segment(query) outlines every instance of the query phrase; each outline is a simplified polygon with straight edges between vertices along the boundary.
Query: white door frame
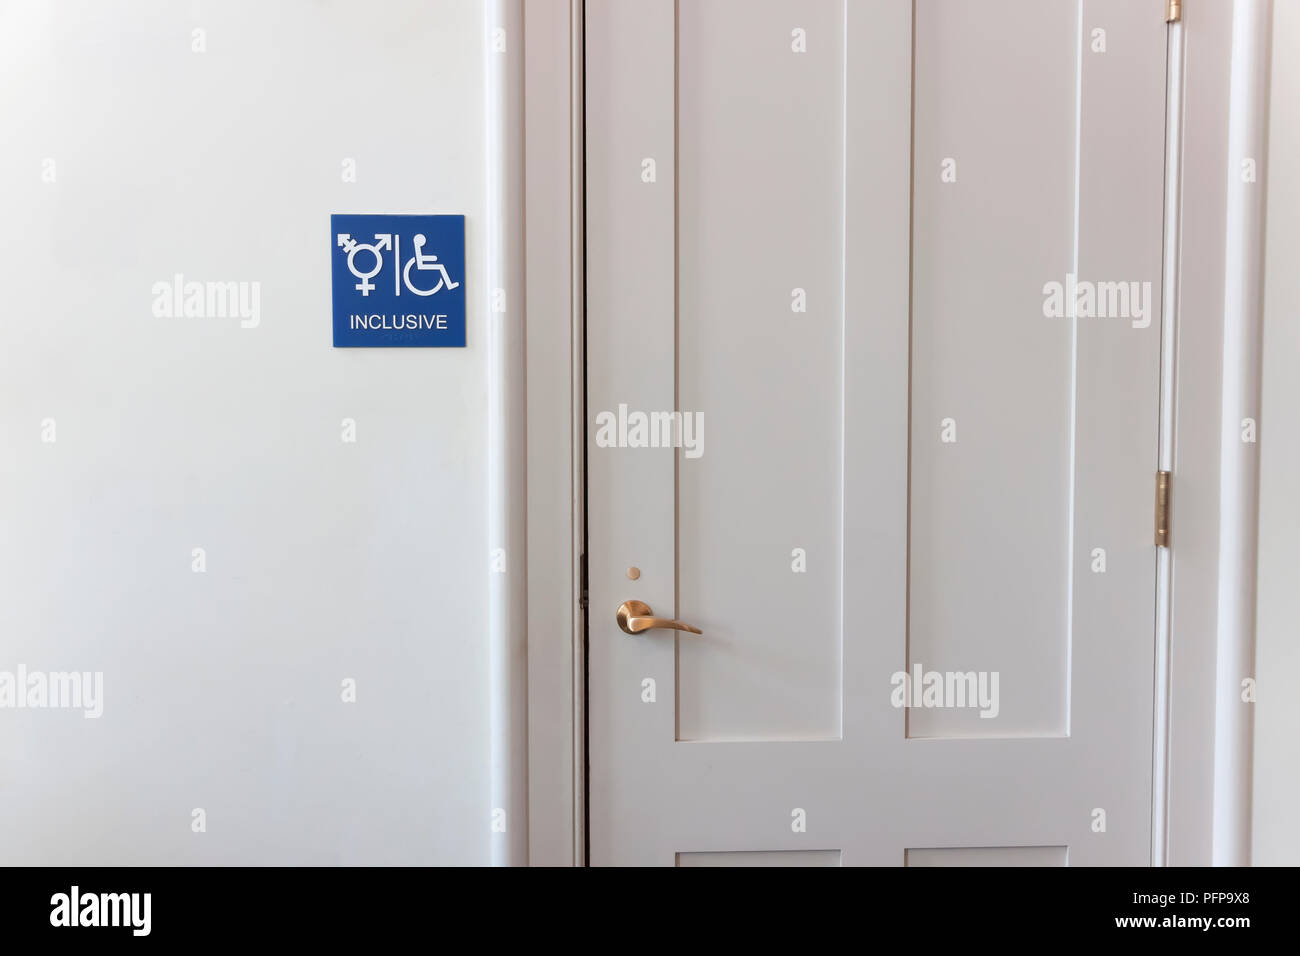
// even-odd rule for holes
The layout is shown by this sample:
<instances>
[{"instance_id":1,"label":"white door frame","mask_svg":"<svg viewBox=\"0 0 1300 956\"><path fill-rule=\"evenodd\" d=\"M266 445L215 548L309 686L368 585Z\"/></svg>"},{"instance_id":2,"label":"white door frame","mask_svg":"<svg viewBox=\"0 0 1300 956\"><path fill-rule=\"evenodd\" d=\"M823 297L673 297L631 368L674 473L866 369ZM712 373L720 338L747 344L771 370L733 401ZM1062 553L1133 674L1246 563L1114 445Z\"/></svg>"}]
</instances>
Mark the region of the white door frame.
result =
<instances>
[{"instance_id":1,"label":"white door frame","mask_svg":"<svg viewBox=\"0 0 1300 956\"><path fill-rule=\"evenodd\" d=\"M583 277L582 0L530 0L524 7L525 139L526 304L527 486L527 530L528 750L529 864L549 866L585 865L586 856L585 797L585 620L582 606L582 553L585 539Z\"/></svg>"},{"instance_id":2,"label":"white door frame","mask_svg":"<svg viewBox=\"0 0 1300 956\"><path fill-rule=\"evenodd\" d=\"M1156 715L1157 736L1163 739L1166 802L1156 808L1156 825L1166 837L1153 848L1153 863L1175 865L1242 865L1250 859L1252 705L1241 702L1241 681L1253 675L1258 446L1240 441L1239 420L1259 417L1264 171L1267 118L1267 56L1272 0L1184 0L1181 27L1184 61L1178 245L1173 253L1176 346L1172 363L1173 508L1167 710ZM585 854L585 622L582 557L585 489L582 0L529 0L523 12L525 116L526 483L509 494L527 502L527 750L528 862L537 865L584 865ZM1243 159L1255 159L1259 181L1244 184L1239 171Z\"/></svg>"}]
</instances>

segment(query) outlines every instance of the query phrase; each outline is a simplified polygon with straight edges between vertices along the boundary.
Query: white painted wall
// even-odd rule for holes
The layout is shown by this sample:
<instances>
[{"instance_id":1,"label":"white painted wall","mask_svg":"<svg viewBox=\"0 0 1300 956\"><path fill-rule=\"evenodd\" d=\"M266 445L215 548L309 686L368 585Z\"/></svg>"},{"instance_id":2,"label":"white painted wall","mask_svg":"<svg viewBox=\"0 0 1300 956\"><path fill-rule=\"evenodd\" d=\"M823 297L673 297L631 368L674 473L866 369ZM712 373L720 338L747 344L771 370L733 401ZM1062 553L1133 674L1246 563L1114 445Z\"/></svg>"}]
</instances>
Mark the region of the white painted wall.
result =
<instances>
[{"instance_id":1,"label":"white painted wall","mask_svg":"<svg viewBox=\"0 0 1300 956\"><path fill-rule=\"evenodd\" d=\"M1300 865L1300 748L1300 704L1296 676L1300 671L1300 499L1296 496L1300 469L1300 269L1300 182L1294 172L1300 168L1300 63L1293 54L1300 46L1300 3L1283 0L1273 4L1272 76L1267 184L1268 196L1263 355L1263 392L1260 421L1261 467L1256 671L1259 686L1255 722L1253 860L1254 865Z\"/></svg>"},{"instance_id":2,"label":"white painted wall","mask_svg":"<svg viewBox=\"0 0 1300 956\"><path fill-rule=\"evenodd\" d=\"M0 667L104 672L103 717L93 721L74 711L0 710L0 864L485 863L489 852L486 578L484 263L483 10L475 0L311 3L21 0L0 6L0 210L0 272L7 304L0 322ZM331 348L329 218L331 212L464 213L467 217L470 305L468 350L335 350ZM155 319L150 286L179 272L192 279L261 282L261 324L242 329L237 319ZM191 809L206 809L207 833L191 832ZM358 702L341 702L342 679L357 680ZM341 441L341 419L357 420L356 444ZM192 29L206 29L206 53L192 52ZM207 573L190 570L196 547L206 548ZM342 182L342 161L356 159L357 182ZM41 442L45 418L56 420L57 442ZM55 160L56 182L41 182L44 159Z\"/></svg>"}]
</instances>

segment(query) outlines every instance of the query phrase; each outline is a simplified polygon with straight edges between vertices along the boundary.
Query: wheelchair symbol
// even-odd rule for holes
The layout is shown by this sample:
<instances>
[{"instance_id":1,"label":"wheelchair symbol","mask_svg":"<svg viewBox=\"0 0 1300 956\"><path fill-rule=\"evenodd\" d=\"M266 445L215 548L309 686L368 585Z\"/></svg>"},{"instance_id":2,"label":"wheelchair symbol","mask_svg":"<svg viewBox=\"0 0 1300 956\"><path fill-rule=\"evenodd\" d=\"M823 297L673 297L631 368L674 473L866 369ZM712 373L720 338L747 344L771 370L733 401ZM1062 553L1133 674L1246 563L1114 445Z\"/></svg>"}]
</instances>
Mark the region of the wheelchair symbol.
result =
<instances>
[{"instance_id":1,"label":"wheelchair symbol","mask_svg":"<svg viewBox=\"0 0 1300 956\"><path fill-rule=\"evenodd\" d=\"M385 252L393 252L395 263L400 264L400 237L393 234L376 234L374 243L360 243L347 233L339 233L337 237L337 246L347 252L347 266L352 275L359 280L354 287L365 297L376 287L372 280L383 270ZM423 250L427 240L423 234L416 234L413 239L415 253L406 263L401 272L400 282L395 281L395 294L400 296L402 283L411 292L419 296L430 296L443 289L454 290L461 284L452 280L444 264L440 263L436 255L426 254ZM412 283L411 274L413 265L417 272L436 272L439 278L432 288L423 289ZM373 257L373 269L363 272L356 262L358 254L364 252Z\"/></svg>"},{"instance_id":2,"label":"wheelchair symbol","mask_svg":"<svg viewBox=\"0 0 1300 956\"><path fill-rule=\"evenodd\" d=\"M403 271L403 280L407 288L416 295L423 296L433 295L444 287L449 290L454 290L460 284L452 281L444 265L438 262L436 255L427 255L422 251L427 238L422 234L416 234L413 240L415 255L407 262ZM434 271L440 274L439 280L431 289L421 290L412 284L410 276L413 264L420 271Z\"/></svg>"}]
</instances>

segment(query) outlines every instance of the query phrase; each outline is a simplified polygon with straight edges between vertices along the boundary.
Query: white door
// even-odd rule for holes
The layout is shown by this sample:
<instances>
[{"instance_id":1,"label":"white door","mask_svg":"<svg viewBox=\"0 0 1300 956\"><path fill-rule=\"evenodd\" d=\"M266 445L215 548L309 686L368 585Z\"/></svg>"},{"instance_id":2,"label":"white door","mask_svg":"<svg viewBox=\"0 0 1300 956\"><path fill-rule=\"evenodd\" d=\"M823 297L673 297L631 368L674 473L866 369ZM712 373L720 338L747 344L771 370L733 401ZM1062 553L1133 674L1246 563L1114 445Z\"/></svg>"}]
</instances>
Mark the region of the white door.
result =
<instances>
[{"instance_id":1,"label":"white door","mask_svg":"<svg viewBox=\"0 0 1300 956\"><path fill-rule=\"evenodd\" d=\"M1163 0L880 0L588 0L586 7L590 845L593 864L1144 864L1151 861L1155 564L1152 524L1158 417L1166 25ZM698 628L700 635L663 628L623 633L615 610L628 600Z\"/></svg>"}]
</instances>

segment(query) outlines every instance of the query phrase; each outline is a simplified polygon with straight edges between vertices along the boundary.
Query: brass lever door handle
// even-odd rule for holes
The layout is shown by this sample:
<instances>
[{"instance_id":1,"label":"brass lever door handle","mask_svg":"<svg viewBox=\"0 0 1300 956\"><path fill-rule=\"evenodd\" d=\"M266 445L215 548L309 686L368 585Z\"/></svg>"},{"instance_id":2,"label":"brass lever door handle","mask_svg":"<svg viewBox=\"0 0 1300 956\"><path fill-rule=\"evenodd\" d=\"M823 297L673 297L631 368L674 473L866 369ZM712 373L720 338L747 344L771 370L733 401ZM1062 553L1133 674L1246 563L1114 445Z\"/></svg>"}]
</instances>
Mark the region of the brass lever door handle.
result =
<instances>
[{"instance_id":1,"label":"brass lever door handle","mask_svg":"<svg viewBox=\"0 0 1300 956\"><path fill-rule=\"evenodd\" d=\"M619 626L626 634L634 635L654 628L670 629L698 634L703 631L681 621L654 617L651 608L642 601L630 600L620 604L615 615Z\"/></svg>"}]
</instances>

